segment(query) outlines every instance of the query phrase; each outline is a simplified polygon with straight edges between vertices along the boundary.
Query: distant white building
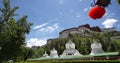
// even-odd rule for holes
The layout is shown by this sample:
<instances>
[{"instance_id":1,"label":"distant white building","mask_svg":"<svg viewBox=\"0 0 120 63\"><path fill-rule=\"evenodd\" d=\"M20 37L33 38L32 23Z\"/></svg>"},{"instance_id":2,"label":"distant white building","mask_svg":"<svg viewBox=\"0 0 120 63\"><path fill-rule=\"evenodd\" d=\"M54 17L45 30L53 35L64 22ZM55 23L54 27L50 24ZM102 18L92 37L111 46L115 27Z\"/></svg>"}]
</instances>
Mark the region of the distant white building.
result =
<instances>
[{"instance_id":1,"label":"distant white building","mask_svg":"<svg viewBox=\"0 0 120 63\"><path fill-rule=\"evenodd\" d=\"M102 32L109 32L116 31L116 29L114 28L104 28L103 30L102 28Z\"/></svg>"}]
</instances>

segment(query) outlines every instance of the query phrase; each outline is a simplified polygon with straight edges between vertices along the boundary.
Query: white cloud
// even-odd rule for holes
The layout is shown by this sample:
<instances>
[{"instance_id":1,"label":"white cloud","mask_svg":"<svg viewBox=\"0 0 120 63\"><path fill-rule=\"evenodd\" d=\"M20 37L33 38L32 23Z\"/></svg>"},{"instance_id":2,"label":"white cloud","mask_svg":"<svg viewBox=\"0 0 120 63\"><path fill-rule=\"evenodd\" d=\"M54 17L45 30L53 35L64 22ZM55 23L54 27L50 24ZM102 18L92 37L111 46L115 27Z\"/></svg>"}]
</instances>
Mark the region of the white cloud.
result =
<instances>
[{"instance_id":1,"label":"white cloud","mask_svg":"<svg viewBox=\"0 0 120 63\"><path fill-rule=\"evenodd\" d=\"M75 13L76 18L80 18L81 16L82 15L78 12Z\"/></svg>"},{"instance_id":2,"label":"white cloud","mask_svg":"<svg viewBox=\"0 0 120 63\"><path fill-rule=\"evenodd\" d=\"M64 14L60 11L59 14L60 15Z\"/></svg>"},{"instance_id":3,"label":"white cloud","mask_svg":"<svg viewBox=\"0 0 120 63\"><path fill-rule=\"evenodd\" d=\"M80 15L76 15L76 18L80 18Z\"/></svg>"},{"instance_id":4,"label":"white cloud","mask_svg":"<svg viewBox=\"0 0 120 63\"><path fill-rule=\"evenodd\" d=\"M64 0L59 0L59 4L62 4L60 5L64 4Z\"/></svg>"},{"instance_id":5,"label":"white cloud","mask_svg":"<svg viewBox=\"0 0 120 63\"><path fill-rule=\"evenodd\" d=\"M84 8L83 10L85 13L88 9L89 8Z\"/></svg>"},{"instance_id":6,"label":"white cloud","mask_svg":"<svg viewBox=\"0 0 120 63\"><path fill-rule=\"evenodd\" d=\"M35 27L32 28L41 32L52 32L58 30L60 28L58 23L52 24L54 25L50 25L47 23L43 23L43 24L35 26ZM48 21L57 21L59 19L56 18L54 19Z\"/></svg>"},{"instance_id":7,"label":"white cloud","mask_svg":"<svg viewBox=\"0 0 120 63\"><path fill-rule=\"evenodd\" d=\"M37 46L41 46L46 44L47 40L35 38L32 38L25 43L27 43L26 46L28 47Z\"/></svg>"},{"instance_id":8,"label":"white cloud","mask_svg":"<svg viewBox=\"0 0 120 63\"><path fill-rule=\"evenodd\" d=\"M59 29L60 28L58 23L55 23L55 24L45 27L39 29L38 31L43 32L52 32Z\"/></svg>"},{"instance_id":9,"label":"white cloud","mask_svg":"<svg viewBox=\"0 0 120 63\"><path fill-rule=\"evenodd\" d=\"M104 25L105 28L112 28L118 20L114 19L107 19L101 24Z\"/></svg>"},{"instance_id":10,"label":"white cloud","mask_svg":"<svg viewBox=\"0 0 120 63\"><path fill-rule=\"evenodd\" d=\"M47 25L49 23L43 23L43 24L35 26L33 29L39 29Z\"/></svg>"},{"instance_id":11,"label":"white cloud","mask_svg":"<svg viewBox=\"0 0 120 63\"><path fill-rule=\"evenodd\" d=\"M48 22L57 21L58 21L58 18L53 18L55 19L49 19Z\"/></svg>"},{"instance_id":12,"label":"white cloud","mask_svg":"<svg viewBox=\"0 0 120 63\"><path fill-rule=\"evenodd\" d=\"M79 0L79 2L82 2L82 0Z\"/></svg>"}]
</instances>

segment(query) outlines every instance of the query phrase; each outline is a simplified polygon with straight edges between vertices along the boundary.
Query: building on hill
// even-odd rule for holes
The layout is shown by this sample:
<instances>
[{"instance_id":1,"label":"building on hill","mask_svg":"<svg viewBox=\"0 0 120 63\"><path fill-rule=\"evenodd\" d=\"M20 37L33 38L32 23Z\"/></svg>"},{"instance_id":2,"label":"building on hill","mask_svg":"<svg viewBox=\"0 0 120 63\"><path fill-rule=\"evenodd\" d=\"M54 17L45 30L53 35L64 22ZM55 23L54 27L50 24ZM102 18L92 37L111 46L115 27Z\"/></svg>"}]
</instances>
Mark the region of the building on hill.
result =
<instances>
[{"instance_id":1,"label":"building on hill","mask_svg":"<svg viewBox=\"0 0 120 63\"><path fill-rule=\"evenodd\" d=\"M95 27L91 27L91 31L99 32L103 32L102 31L98 26L93 26Z\"/></svg>"},{"instance_id":2,"label":"building on hill","mask_svg":"<svg viewBox=\"0 0 120 63\"><path fill-rule=\"evenodd\" d=\"M109 32L116 31L116 29L114 28L106 28L102 29L97 26L90 27L90 25L88 24L84 24L86 25L82 25L80 26L67 29L64 30L59 33L59 38L68 38L70 34L79 34L89 36L90 36L92 35L88 34L92 32L99 32L97 33L102 32ZM52 39L48 39L47 41L47 45L49 43L51 43ZM89 33L87 33L86 35L86 31L89 32Z\"/></svg>"},{"instance_id":3,"label":"building on hill","mask_svg":"<svg viewBox=\"0 0 120 63\"><path fill-rule=\"evenodd\" d=\"M52 39L48 39L47 42L47 44L50 44L52 41Z\"/></svg>"},{"instance_id":4,"label":"building on hill","mask_svg":"<svg viewBox=\"0 0 120 63\"><path fill-rule=\"evenodd\" d=\"M69 36L70 32L78 32L77 29L78 28L72 28L64 30L63 31L59 33L59 37L61 38L65 38Z\"/></svg>"},{"instance_id":5,"label":"building on hill","mask_svg":"<svg viewBox=\"0 0 120 63\"><path fill-rule=\"evenodd\" d=\"M102 29L102 32L110 32L115 31L117 30L113 27L114 28L106 28Z\"/></svg>"},{"instance_id":6,"label":"building on hill","mask_svg":"<svg viewBox=\"0 0 120 63\"><path fill-rule=\"evenodd\" d=\"M83 25L79 26L79 28L84 27L90 29L90 25L88 24Z\"/></svg>"},{"instance_id":7,"label":"building on hill","mask_svg":"<svg viewBox=\"0 0 120 63\"><path fill-rule=\"evenodd\" d=\"M95 31L93 32L102 32L100 28L98 26L90 27L90 25L88 24L84 24L86 25L81 25L81 26L68 29L64 30L59 33L59 37L62 38L66 38L70 35L68 34L84 34L85 31L91 32Z\"/></svg>"}]
</instances>

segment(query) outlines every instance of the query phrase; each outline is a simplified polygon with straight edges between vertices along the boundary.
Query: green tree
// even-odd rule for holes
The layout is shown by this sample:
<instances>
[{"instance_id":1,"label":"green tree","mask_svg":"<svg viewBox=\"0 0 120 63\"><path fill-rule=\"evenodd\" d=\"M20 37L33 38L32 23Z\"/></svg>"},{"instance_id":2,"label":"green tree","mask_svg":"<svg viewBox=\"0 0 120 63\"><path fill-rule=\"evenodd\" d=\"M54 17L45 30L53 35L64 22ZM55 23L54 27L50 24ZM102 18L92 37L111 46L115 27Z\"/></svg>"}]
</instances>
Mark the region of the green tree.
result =
<instances>
[{"instance_id":1,"label":"green tree","mask_svg":"<svg viewBox=\"0 0 120 63\"><path fill-rule=\"evenodd\" d=\"M18 19L19 20L14 19L14 16L18 15L14 13L16 12L15 11L19 8L17 7L11 8L10 5L10 0L3 0L3 2L4 8L0 8L0 13L1 11L0 18L0 48L1 46L0 55L0 63L4 62L2 61L7 61L12 59L14 57L18 55L21 50L23 44L24 45L25 45L25 41L26 33L27 35L30 31L30 27L32 24L33 23L28 23L26 19L27 19L27 16L23 16L22 18Z\"/></svg>"},{"instance_id":2,"label":"green tree","mask_svg":"<svg viewBox=\"0 0 120 63\"><path fill-rule=\"evenodd\" d=\"M118 4L120 4L120 0L117 0Z\"/></svg>"},{"instance_id":3,"label":"green tree","mask_svg":"<svg viewBox=\"0 0 120 63\"><path fill-rule=\"evenodd\" d=\"M34 53L34 50L32 48L24 47L23 46L20 56L22 56L24 62L25 61L27 60L27 59L32 57Z\"/></svg>"},{"instance_id":4,"label":"green tree","mask_svg":"<svg viewBox=\"0 0 120 63\"><path fill-rule=\"evenodd\" d=\"M22 61L26 61L28 58L32 58L32 57L34 54L34 50L31 48L26 47L22 47L21 53L20 51L18 55L19 56L13 57L14 62L15 61L18 62Z\"/></svg>"},{"instance_id":5,"label":"green tree","mask_svg":"<svg viewBox=\"0 0 120 63\"><path fill-rule=\"evenodd\" d=\"M39 57L43 57L42 56L45 52L44 48L40 48L37 50Z\"/></svg>"}]
</instances>

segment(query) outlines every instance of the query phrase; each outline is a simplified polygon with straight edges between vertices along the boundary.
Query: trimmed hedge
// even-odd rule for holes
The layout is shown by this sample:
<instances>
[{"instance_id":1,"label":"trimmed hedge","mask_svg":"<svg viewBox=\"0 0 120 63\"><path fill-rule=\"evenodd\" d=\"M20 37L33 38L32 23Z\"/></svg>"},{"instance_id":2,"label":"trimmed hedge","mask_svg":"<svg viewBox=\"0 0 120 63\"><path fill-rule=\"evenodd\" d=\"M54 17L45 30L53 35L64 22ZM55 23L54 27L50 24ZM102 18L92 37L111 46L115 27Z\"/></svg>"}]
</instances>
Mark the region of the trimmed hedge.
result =
<instances>
[{"instance_id":1,"label":"trimmed hedge","mask_svg":"<svg viewBox=\"0 0 120 63\"><path fill-rule=\"evenodd\" d=\"M60 61L56 61L52 60L54 61L40 61L28 62L15 62L18 63L69 63L67 62L72 63L77 63L90 62L91 63L96 62L103 63L103 62L107 63L112 62L116 62L120 63L120 60L66 60Z\"/></svg>"}]
</instances>

